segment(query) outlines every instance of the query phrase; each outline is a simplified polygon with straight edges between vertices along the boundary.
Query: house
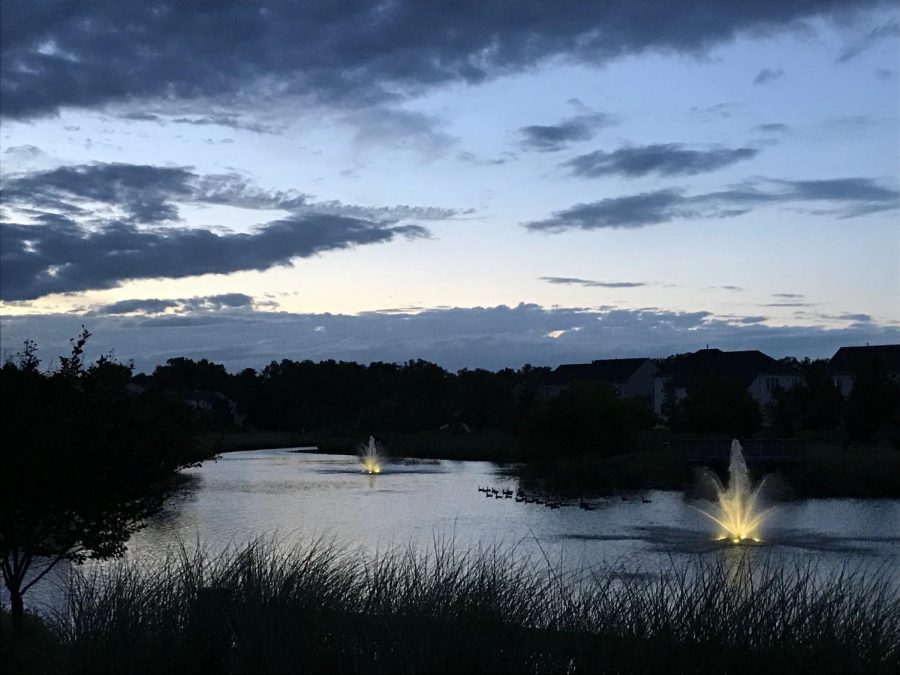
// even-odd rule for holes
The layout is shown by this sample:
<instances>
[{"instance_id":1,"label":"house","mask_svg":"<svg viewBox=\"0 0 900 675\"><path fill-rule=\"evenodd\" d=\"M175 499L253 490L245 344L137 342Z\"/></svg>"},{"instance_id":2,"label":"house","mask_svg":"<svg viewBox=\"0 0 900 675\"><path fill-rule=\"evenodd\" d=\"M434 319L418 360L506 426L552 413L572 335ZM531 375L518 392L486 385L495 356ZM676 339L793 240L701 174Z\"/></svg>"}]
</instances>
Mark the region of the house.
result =
<instances>
[{"instance_id":1,"label":"house","mask_svg":"<svg viewBox=\"0 0 900 675\"><path fill-rule=\"evenodd\" d=\"M840 393L845 397L849 395L853 388L855 378L860 372L869 369L879 372L883 372L889 377L895 380L900 379L900 345L888 345L868 346L861 347L841 347L834 355L830 361L833 382Z\"/></svg>"},{"instance_id":2,"label":"house","mask_svg":"<svg viewBox=\"0 0 900 675\"><path fill-rule=\"evenodd\" d=\"M185 403L194 410L203 411L211 413L215 410L222 411L229 420L238 426L243 426L247 416L239 410L237 403L230 399L221 392L204 390L193 390L184 399Z\"/></svg>"},{"instance_id":3,"label":"house","mask_svg":"<svg viewBox=\"0 0 900 675\"><path fill-rule=\"evenodd\" d=\"M708 377L713 376L723 377L738 383L743 386L762 409L774 400L774 392L780 389L789 389L803 385L802 375L796 367L774 359L757 350L727 352L709 348L671 358L662 364L654 380L654 412L661 417L667 386L673 386L676 399L685 398L690 387Z\"/></svg>"},{"instance_id":4,"label":"house","mask_svg":"<svg viewBox=\"0 0 900 675\"><path fill-rule=\"evenodd\" d=\"M617 359L595 360L590 363L561 365L551 372L537 392L539 398L548 399L558 397L566 387L575 382L600 382L608 384L619 398L646 397L648 401L652 401L654 386L654 378L658 370L656 364L648 358Z\"/></svg>"}]
</instances>

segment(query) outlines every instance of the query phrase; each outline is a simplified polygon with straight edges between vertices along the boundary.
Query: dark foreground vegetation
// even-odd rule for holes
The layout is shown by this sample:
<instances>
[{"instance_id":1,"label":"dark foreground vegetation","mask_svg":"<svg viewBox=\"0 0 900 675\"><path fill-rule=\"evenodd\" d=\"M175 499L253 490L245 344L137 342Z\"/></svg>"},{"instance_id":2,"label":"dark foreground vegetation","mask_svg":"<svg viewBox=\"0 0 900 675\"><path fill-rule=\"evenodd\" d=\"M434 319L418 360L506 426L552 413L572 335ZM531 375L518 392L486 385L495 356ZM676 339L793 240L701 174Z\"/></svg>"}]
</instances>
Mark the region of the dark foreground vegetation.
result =
<instances>
[{"instance_id":1,"label":"dark foreground vegetation","mask_svg":"<svg viewBox=\"0 0 900 675\"><path fill-rule=\"evenodd\" d=\"M10 599L11 614L17 625L23 619L23 596L62 560L81 562L88 558L102 559L121 555L130 536L156 511L179 480L179 470L209 457L193 439L195 421L180 402L154 391L135 397L128 392L132 368L105 357L87 366L82 358L89 334L86 330L72 342L72 351L52 372L42 372L34 343L26 343L18 362L6 362L0 370L3 401L0 407L0 427L4 444L3 483L0 493L0 572Z\"/></svg>"},{"instance_id":2,"label":"dark foreground vegetation","mask_svg":"<svg viewBox=\"0 0 900 675\"><path fill-rule=\"evenodd\" d=\"M826 574L807 564L784 568L737 554L673 565L662 577L614 571L564 574L542 562L537 565L513 551L491 550L461 554L439 544L429 555L410 551L376 556L360 555L320 544L286 553L259 543L217 558L184 550L154 567L124 562L102 575L75 576L64 611L43 617L29 616L22 642L9 641L7 615L3 615L3 672L118 673L293 673L567 672L812 673L895 673L900 655L900 596L895 577L840 571Z\"/></svg>"}]
</instances>

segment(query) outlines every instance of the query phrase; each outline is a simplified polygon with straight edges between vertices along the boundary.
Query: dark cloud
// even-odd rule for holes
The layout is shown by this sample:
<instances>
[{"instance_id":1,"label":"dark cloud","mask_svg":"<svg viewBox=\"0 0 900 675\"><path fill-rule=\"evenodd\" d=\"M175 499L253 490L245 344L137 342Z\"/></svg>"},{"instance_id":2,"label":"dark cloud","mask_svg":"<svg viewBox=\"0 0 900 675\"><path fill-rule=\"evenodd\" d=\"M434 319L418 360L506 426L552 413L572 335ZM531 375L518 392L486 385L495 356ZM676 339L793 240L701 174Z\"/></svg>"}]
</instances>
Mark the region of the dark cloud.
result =
<instances>
[{"instance_id":1,"label":"dark cloud","mask_svg":"<svg viewBox=\"0 0 900 675\"><path fill-rule=\"evenodd\" d=\"M197 176L187 169L112 163L60 167L52 170L15 176L3 181L3 199L9 205L26 205L34 209L61 209L70 214L82 212L85 202L98 202L119 207L128 219L140 223L154 223L178 219L178 212L172 200L189 198L192 191L189 182Z\"/></svg>"},{"instance_id":2,"label":"dark cloud","mask_svg":"<svg viewBox=\"0 0 900 675\"><path fill-rule=\"evenodd\" d=\"M753 85L760 85L777 80L784 76L784 71L781 69L771 69L765 68L760 70L753 80Z\"/></svg>"},{"instance_id":3,"label":"dark cloud","mask_svg":"<svg viewBox=\"0 0 900 675\"><path fill-rule=\"evenodd\" d=\"M161 167L121 164L91 164L16 175L3 180L4 222L0 223L0 282L0 298L9 301L34 299L50 293L67 293L113 287L128 279L178 278L200 274L223 274L245 270L263 270L325 251L388 241L400 236L409 239L429 237L430 232L410 219L441 219L455 215L454 210L401 205L392 207L359 207L334 201L315 204L307 195L294 191L265 191L238 174L200 175L185 167ZM179 203L218 204L254 209L279 209L289 212L285 217L262 224L249 233L221 233L172 225L179 220ZM6 210L21 216L10 223Z\"/></svg>"},{"instance_id":4,"label":"dark cloud","mask_svg":"<svg viewBox=\"0 0 900 675\"><path fill-rule=\"evenodd\" d=\"M522 148L544 152L558 151L577 141L586 141L592 139L599 128L610 125L614 122L609 116L599 113L591 113L573 117L554 125L534 125L523 127L518 130L521 137Z\"/></svg>"},{"instance_id":5,"label":"dark cloud","mask_svg":"<svg viewBox=\"0 0 900 675\"><path fill-rule=\"evenodd\" d=\"M427 229L414 225L391 226L381 222L320 214L307 216L295 216L270 222L247 234L218 234L202 229L173 228L164 230L142 230L130 223L112 222L88 230L67 219L46 220L42 225L2 224L1 280L2 300L34 299L52 293L65 293L114 287L127 280L155 278L177 278L205 274L224 274L246 270L265 270L275 266L290 266L292 260L331 250L390 241L398 236L413 238L427 236Z\"/></svg>"},{"instance_id":6,"label":"dark cloud","mask_svg":"<svg viewBox=\"0 0 900 675\"><path fill-rule=\"evenodd\" d=\"M130 299L107 304L93 310L92 314L101 315L119 315L136 313L145 314L151 314L162 313L168 309L176 307L179 304L177 300L153 299Z\"/></svg>"},{"instance_id":7,"label":"dark cloud","mask_svg":"<svg viewBox=\"0 0 900 675\"><path fill-rule=\"evenodd\" d=\"M172 118L171 122L175 124L185 124L197 126L209 126L207 125L220 126L240 130L245 130L257 133L272 134L280 133L281 128L277 126L265 124L257 121L248 120L236 114L228 113L217 113L209 115L178 117Z\"/></svg>"},{"instance_id":8,"label":"dark cloud","mask_svg":"<svg viewBox=\"0 0 900 675\"><path fill-rule=\"evenodd\" d=\"M409 0L391 2L309 3L227 1L208 4L176 1L110 0L84 3L58 2L4 2L0 7L0 97L4 116L23 118L57 113L61 107L93 107L158 99L174 103L218 99L258 106L277 96L300 96L320 102L365 106L418 94L432 86L458 82L477 83L501 74L525 70L559 55L575 62L599 64L623 55L658 49L702 56L713 46L744 33L768 33L797 27L802 21L819 17L840 17L885 3L877 0L770 0L724 3L714 0L696 0L679 6L678 20L673 20L669 3L548 3L542 0L524 0L513 7L499 2L436 4Z\"/></svg>"},{"instance_id":9,"label":"dark cloud","mask_svg":"<svg viewBox=\"0 0 900 675\"><path fill-rule=\"evenodd\" d=\"M683 204L684 198L678 190L661 190L623 197L607 198L593 203L582 203L554 213L552 217L544 220L526 223L527 229L554 232L559 232L569 229L635 228L667 222L679 216L678 208Z\"/></svg>"},{"instance_id":10,"label":"dark cloud","mask_svg":"<svg viewBox=\"0 0 900 675\"><path fill-rule=\"evenodd\" d=\"M673 143L619 148L611 153L600 150L578 156L561 165L571 169L571 174L583 177L596 177L614 174L632 178L654 173L667 176L690 175L713 171L756 156L759 150L750 148L713 148L705 150L695 150L685 149L683 145Z\"/></svg>"},{"instance_id":11,"label":"dark cloud","mask_svg":"<svg viewBox=\"0 0 900 675\"><path fill-rule=\"evenodd\" d=\"M540 280L553 284L562 285L577 285L585 287L618 288L631 288L647 286L648 282L637 282L615 281L607 282L585 279L569 277L540 277Z\"/></svg>"},{"instance_id":12,"label":"dark cloud","mask_svg":"<svg viewBox=\"0 0 900 675\"><path fill-rule=\"evenodd\" d=\"M556 212L549 218L524 224L526 228L536 231L559 232L571 229L636 228L668 222L676 219L726 217L741 215L755 207L773 204L796 204L826 202L830 208L809 212L849 218L871 213L894 210L900 207L900 191L880 185L871 179L859 178L798 181L778 180L758 180L720 191L690 196L677 189L668 189L620 197L606 198L595 202L579 204Z\"/></svg>"},{"instance_id":13,"label":"dark cloud","mask_svg":"<svg viewBox=\"0 0 900 675\"><path fill-rule=\"evenodd\" d=\"M785 292L783 293L776 293L772 294L772 298L773 297L788 299L796 299L805 297L804 294L794 293L789 293Z\"/></svg>"},{"instance_id":14,"label":"dark cloud","mask_svg":"<svg viewBox=\"0 0 900 675\"><path fill-rule=\"evenodd\" d=\"M784 133L790 130L790 126L783 123L765 123L756 126L755 130L765 133Z\"/></svg>"},{"instance_id":15,"label":"dark cloud","mask_svg":"<svg viewBox=\"0 0 900 675\"><path fill-rule=\"evenodd\" d=\"M863 52L867 50L877 43L885 39L900 37L900 22L894 20L873 28L861 39L845 47L840 53L836 61L838 63L844 63L853 59Z\"/></svg>"},{"instance_id":16,"label":"dark cloud","mask_svg":"<svg viewBox=\"0 0 900 675\"><path fill-rule=\"evenodd\" d=\"M159 314L171 309L181 312L194 312L217 311L225 309L252 307L255 299L243 293L229 293L209 296L197 296L190 298L168 299L130 299L107 304L93 309L87 315L108 315L140 314L145 315Z\"/></svg>"},{"instance_id":17,"label":"dark cloud","mask_svg":"<svg viewBox=\"0 0 900 675\"><path fill-rule=\"evenodd\" d=\"M281 358L403 362L411 358L425 358L451 369L520 367L524 364L549 365L611 357L660 356L703 348L707 344L724 350L759 349L773 356L830 356L842 345L900 343L900 328L863 322L839 328L764 325L759 316L717 318L708 312L569 308L547 309L530 303L516 306L428 309L415 313L369 312L358 315L283 313L238 308L230 311L141 318L132 316L95 316L38 315L2 318L1 347L16 352L25 338L36 338L45 362L70 351L69 338L77 334L83 322L92 332L89 359L114 350L121 360L133 359L140 370L148 371L172 356L205 357L224 363L232 372L248 366L258 368Z\"/></svg>"}]
</instances>

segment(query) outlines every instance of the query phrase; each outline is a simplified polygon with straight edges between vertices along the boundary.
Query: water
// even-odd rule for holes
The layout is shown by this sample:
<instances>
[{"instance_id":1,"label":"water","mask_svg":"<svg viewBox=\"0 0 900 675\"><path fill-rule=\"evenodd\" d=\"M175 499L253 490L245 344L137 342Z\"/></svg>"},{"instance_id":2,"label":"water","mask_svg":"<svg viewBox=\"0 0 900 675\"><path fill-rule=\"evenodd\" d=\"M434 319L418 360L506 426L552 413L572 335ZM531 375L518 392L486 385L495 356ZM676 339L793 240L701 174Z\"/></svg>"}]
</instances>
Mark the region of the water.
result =
<instances>
[{"instance_id":1,"label":"water","mask_svg":"<svg viewBox=\"0 0 900 675\"><path fill-rule=\"evenodd\" d=\"M258 537L275 537L285 545L318 537L349 547L378 552L411 545L430 549L436 542L468 548L498 544L567 568L614 565L648 573L663 572L677 562L696 556L760 555L783 565L810 559L823 566L894 572L900 565L900 500L807 500L777 505L759 530L763 543L747 547L714 541L719 529L679 491L651 491L620 497L590 500L591 511L575 505L554 509L504 498L485 497L478 487L517 490L517 482L488 462L396 461L382 458L383 472L373 476L360 472L360 456L322 454L277 449L229 453L187 471L191 481L129 543L129 556L152 559L177 542L200 542L213 553ZM51 586L41 583L25 596L32 604L53 603Z\"/></svg>"},{"instance_id":2,"label":"water","mask_svg":"<svg viewBox=\"0 0 900 675\"><path fill-rule=\"evenodd\" d=\"M720 527L718 540L725 540L737 544L744 542L760 542L759 528L772 510L759 507L759 501L765 478L754 488L751 484L750 474L743 456L742 446L736 438L731 444L728 487L724 486L713 472L707 471L703 477L712 482L717 495L717 504L710 510L703 508L698 509Z\"/></svg>"},{"instance_id":3,"label":"water","mask_svg":"<svg viewBox=\"0 0 900 675\"><path fill-rule=\"evenodd\" d=\"M299 452L284 449L230 453L190 471L192 482L169 502L163 512L133 538L130 547L137 554L159 551L177 540L200 540L214 551L261 536L275 536L286 544L319 536L343 545L377 551L408 544L429 547L438 539L466 547L498 543L574 564L600 565L625 563L645 565L653 559L715 553L724 546L715 540L720 530L679 491L652 491L619 497L589 500L593 510L582 510L575 504L557 509L503 498L485 497L477 487L517 490L517 482L487 462L418 461L384 462L381 475L361 474L358 457ZM875 567L900 561L900 501L834 499L799 501L778 505L758 531L766 544L759 549L786 557L812 554L819 560L839 564L849 557L860 564Z\"/></svg>"}]
</instances>

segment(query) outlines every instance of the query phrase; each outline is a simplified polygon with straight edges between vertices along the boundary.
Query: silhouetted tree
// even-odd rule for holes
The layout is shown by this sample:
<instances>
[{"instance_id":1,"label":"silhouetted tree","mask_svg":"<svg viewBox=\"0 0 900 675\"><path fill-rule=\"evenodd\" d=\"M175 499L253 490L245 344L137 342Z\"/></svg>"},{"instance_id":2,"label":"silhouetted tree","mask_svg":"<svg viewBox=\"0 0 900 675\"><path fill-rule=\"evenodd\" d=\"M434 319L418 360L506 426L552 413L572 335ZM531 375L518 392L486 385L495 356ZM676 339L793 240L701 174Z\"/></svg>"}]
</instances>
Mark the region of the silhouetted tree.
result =
<instances>
[{"instance_id":1,"label":"silhouetted tree","mask_svg":"<svg viewBox=\"0 0 900 675\"><path fill-rule=\"evenodd\" d=\"M819 431L836 429L840 423L843 405L843 400L832 379L830 365L827 360L812 361L808 358L801 361L794 359L782 359L799 368L804 377L804 386L793 388L789 390L776 390L773 395L774 400L767 408L772 429L780 435L791 436L801 430Z\"/></svg>"},{"instance_id":2,"label":"silhouetted tree","mask_svg":"<svg viewBox=\"0 0 900 675\"><path fill-rule=\"evenodd\" d=\"M720 433L735 437L749 437L759 428L762 420L759 407L744 387L739 383L723 377L709 376L691 388L686 397L679 402L676 416L677 422L677 430L695 433Z\"/></svg>"},{"instance_id":3,"label":"silhouetted tree","mask_svg":"<svg viewBox=\"0 0 900 675\"><path fill-rule=\"evenodd\" d=\"M609 386L597 383L579 382L567 387L558 397L545 401L537 402L524 417L522 428L523 439L529 447L532 457L542 459L578 455L592 455L608 456L634 450L638 431L652 426L653 416L645 404L637 400L618 399Z\"/></svg>"},{"instance_id":4,"label":"silhouetted tree","mask_svg":"<svg viewBox=\"0 0 900 675\"><path fill-rule=\"evenodd\" d=\"M890 443L896 446L900 445L900 383L893 381L878 363L873 362L858 370L855 374L853 387L847 399L845 409L846 430L851 439L871 443Z\"/></svg>"},{"instance_id":5,"label":"silhouetted tree","mask_svg":"<svg viewBox=\"0 0 900 675\"><path fill-rule=\"evenodd\" d=\"M78 561L122 555L128 538L143 525L141 521L159 509L177 471L202 459L192 441L190 418L183 406L172 400L152 394L130 395L126 389L131 377L131 368L103 357L88 367L84 367L84 347L90 335L85 329L73 342L72 355L62 358L57 372L41 374L34 344L27 342L19 362L7 362L0 370L0 387L3 393L0 421L4 443L4 482L0 497L0 566L16 621L23 615L23 595L61 560Z\"/></svg>"}]
</instances>

